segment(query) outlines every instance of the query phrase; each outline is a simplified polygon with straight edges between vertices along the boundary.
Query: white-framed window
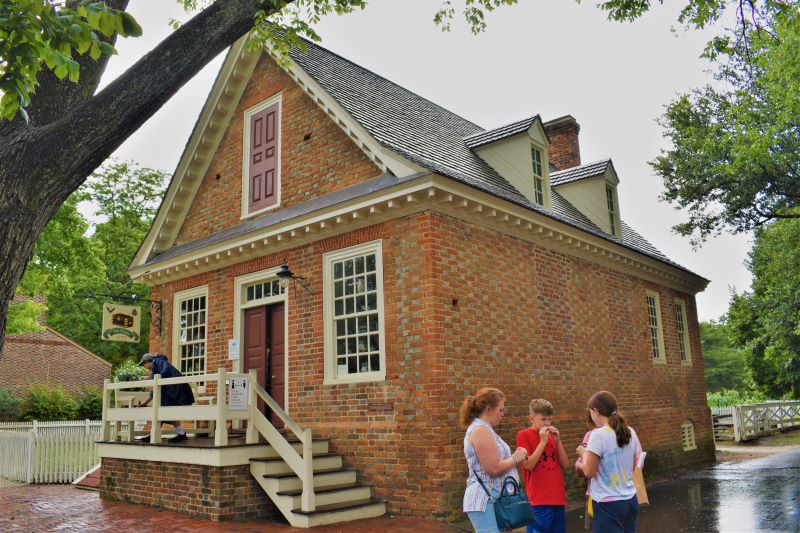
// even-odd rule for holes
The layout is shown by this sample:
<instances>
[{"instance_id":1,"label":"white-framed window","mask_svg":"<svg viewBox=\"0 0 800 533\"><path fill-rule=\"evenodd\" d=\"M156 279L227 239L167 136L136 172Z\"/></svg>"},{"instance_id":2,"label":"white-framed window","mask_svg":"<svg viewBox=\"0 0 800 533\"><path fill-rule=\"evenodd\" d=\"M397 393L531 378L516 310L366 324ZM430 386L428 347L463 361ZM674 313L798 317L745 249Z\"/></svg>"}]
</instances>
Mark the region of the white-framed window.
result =
<instances>
[{"instance_id":1,"label":"white-framed window","mask_svg":"<svg viewBox=\"0 0 800 533\"><path fill-rule=\"evenodd\" d=\"M385 335L384 330L382 249L381 240L325 254L323 258L325 361L325 384L373 381L385 380Z\"/></svg>"},{"instance_id":2,"label":"white-framed window","mask_svg":"<svg viewBox=\"0 0 800 533\"><path fill-rule=\"evenodd\" d=\"M614 192L612 187L607 185L606 188L606 194L607 206L609 215L610 231L611 236L617 236L616 208L614 198Z\"/></svg>"},{"instance_id":3,"label":"white-framed window","mask_svg":"<svg viewBox=\"0 0 800 533\"><path fill-rule=\"evenodd\" d=\"M281 191L280 173L281 169L281 115L282 101L280 93L273 96L244 112L243 162L242 181L242 219L275 208L280 205Z\"/></svg>"},{"instance_id":4,"label":"white-framed window","mask_svg":"<svg viewBox=\"0 0 800 533\"><path fill-rule=\"evenodd\" d=\"M541 206L545 206L545 176L544 159L542 150L535 146L531 147L534 188L534 199L537 204Z\"/></svg>"},{"instance_id":5,"label":"white-framed window","mask_svg":"<svg viewBox=\"0 0 800 533\"><path fill-rule=\"evenodd\" d=\"M693 423L689 420L684 420L681 425L681 434L683 449L683 451L689 451L697 449L694 431L694 427Z\"/></svg>"},{"instance_id":6,"label":"white-framed window","mask_svg":"<svg viewBox=\"0 0 800 533\"><path fill-rule=\"evenodd\" d=\"M685 302L682 300L676 298L675 303L676 321L677 325L680 355L680 360L682 364L691 364L691 356L690 339L688 327L687 310Z\"/></svg>"},{"instance_id":7,"label":"white-framed window","mask_svg":"<svg viewBox=\"0 0 800 533\"><path fill-rule=\"evenodd\" d=\"M662 322L660 312L660 301L658 293L651 290L646 290L646 299L648 318L648 325L650 333L652 354L654 362L666 362L663 335Z\"/></svg>"},{"instance_id":8,"label":"white-framed window","mask_svg":"<svg viewBox=\"0 0 800 533\"><path fill-rule=\"evenodd\" d=\"M173 363L183 375L200 375L206 373L206 366L208 291L207 286L203 286L175 293L173 299Z\"/></svg>"}]
</instances>

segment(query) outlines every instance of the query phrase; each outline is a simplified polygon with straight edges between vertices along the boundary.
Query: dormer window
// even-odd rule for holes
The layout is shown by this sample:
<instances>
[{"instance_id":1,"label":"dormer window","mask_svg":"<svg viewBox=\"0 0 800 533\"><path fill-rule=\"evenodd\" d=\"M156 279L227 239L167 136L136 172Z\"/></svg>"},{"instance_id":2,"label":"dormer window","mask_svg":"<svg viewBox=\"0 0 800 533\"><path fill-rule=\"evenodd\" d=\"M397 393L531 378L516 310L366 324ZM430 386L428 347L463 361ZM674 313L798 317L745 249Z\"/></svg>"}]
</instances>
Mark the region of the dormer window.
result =
<instances>
[{"instance_id":1,"label":"dormer window","mask_svg":"<svg viewBox=\"0 0 800 533\"><path fill-rule=\"evenodd\" d=\"M545 191L544 181L545 181L543 169L544 169L543 162L542 151L535 147L531 148L533 174L534 180L534 199L537 204L544 207L545 202L544 189Z\"/></svg>"},{"instance_id":2,"label":"dormer window","mask_svg":"<svg viewBox=\"0 0 800 533\"><path fill-rule=\"evenodd\" d=\"M607 185L606 188L606 193L607 205L609 216L610 230L610 234L617 237L616 212L614 197L614 192L612 187Z\"/></svg>"}]
</instances>

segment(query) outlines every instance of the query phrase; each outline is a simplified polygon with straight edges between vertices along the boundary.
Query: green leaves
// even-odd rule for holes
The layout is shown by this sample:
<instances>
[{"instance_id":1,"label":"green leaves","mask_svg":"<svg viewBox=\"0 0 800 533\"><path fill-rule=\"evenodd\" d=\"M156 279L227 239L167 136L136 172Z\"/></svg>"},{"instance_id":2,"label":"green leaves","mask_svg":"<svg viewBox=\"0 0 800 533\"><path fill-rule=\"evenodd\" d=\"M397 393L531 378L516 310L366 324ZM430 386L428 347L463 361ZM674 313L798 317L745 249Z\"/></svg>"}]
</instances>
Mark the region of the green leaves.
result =
<instances>
[{"instance_id":1,"label":"green leaves","mask_svg":"<svg viewBox=\"0 0 800 533\"><path fill-rule=\"evenodd\" d=\"M733 295L727 319L732 342L746 349L746 360L754 381L763 390L774 397L789 393L796 398L800 397L800 218L777 220L758 230L750 257L749 266L753 276L752 291Z\"/></svg>"},{"instance_id":2,"label":"green leaves","mask_svg":"<svg viewBox=\"0 0 800 533\"><path fill-rule=\"evenodd\" d=\"M110 55L117 53L113 46L100 38L98 34L108 38L116 34L123 36L139 36L142 32L141 28L132 16L122 11L110 8L103 2L90 2L86 0L68 6L53 0L0 0L0 90L3 94L0 104L0 119L11 120L18 116L27 122L27 115L23 109L28 106L37 86L37 77L42 68L51 69L59 79L67 78L75 84L79 81L80 67L73 57L87 53L97 61L103 54Z\"/></svg>"},{"instance_id":3,"label":"green leaves","mask_svg":"<svg viewBox=\"0 0 800 533\"><path fill-rule=\"evenodd\" d=\"M484 32L487 26L485 14L503 6L509 6L517 4L519 0L464 0L464 7L462 11L463 16L473 34L478 34ZM433 20L443 31L448 32L451 30L451 26L455 13L455 9L450 0L445 0L441 5L439 9L435 12Z\"/></svg>"},{"instance_id":4,"label":"green leaves","mask_svg":"<svg viewBox=\"0 0 800 533\"><path fill-rule=\"evenodd\" d=\"M687 212L688 221L673 228L679 233L691 237L694 246L722 231L747 232L773 220L800 216L793 208L800 205L800 56L800 12L777 8L763 14L762 28L749 25L744 39L736 39L735 35L715 38L705 49L706 57L718 63L716 77L722 83L695 90L670 103L660 121L671 147L650 163L666 187L662 197Z\"/></svg>"},{"instance_id":5,"label":"green leaves","mask_svg":"<svg viewBox=\"0 0 800 533\"><path fill-rule=\"evenodd\" d=\"M20 284L19 291L26 295L41 294L48 298L47 324L94 353L114 363L146 351L149 343L149 322L143 319L141 342L128 344L103 342L100 336L100 318L102 314L102 301L85 297L91 292L107 294L136 295L141 298L149 298L150 287L133 283L127 274L127 267L147 232L162 195L167 176L164 172L140 167L132 163L111 161L96 172L82 188L68 198L37 240L34 255ZM34 324L38 315L15 306L10 313L9 323L19 330L24 325ZM84 202L90 202L94 209L93 233L89 235L90 225L83 217L77 207Z\"/></svg>"}]
</instances>

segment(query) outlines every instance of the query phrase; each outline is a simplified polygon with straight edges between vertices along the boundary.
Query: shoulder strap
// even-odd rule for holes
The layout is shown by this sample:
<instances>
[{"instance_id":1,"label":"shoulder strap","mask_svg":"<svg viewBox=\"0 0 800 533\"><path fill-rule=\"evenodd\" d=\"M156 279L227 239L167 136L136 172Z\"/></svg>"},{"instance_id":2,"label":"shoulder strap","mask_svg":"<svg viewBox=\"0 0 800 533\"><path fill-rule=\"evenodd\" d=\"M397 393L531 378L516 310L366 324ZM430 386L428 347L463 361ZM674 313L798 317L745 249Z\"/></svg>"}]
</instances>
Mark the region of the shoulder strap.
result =
<instances>
[{"instance_id":1,"label":"shoulder strap","mask_svg":"<svg viewBox=\"0 0 800 533\"><path fill-rule=\"evenodd\" d=\"M474 469L473 470L473 474L474 472L476 478L483 489L487 494L490 500L495 501L495 499L493 498L483 482L480 477Z\"/></svg>"}]
</instances>

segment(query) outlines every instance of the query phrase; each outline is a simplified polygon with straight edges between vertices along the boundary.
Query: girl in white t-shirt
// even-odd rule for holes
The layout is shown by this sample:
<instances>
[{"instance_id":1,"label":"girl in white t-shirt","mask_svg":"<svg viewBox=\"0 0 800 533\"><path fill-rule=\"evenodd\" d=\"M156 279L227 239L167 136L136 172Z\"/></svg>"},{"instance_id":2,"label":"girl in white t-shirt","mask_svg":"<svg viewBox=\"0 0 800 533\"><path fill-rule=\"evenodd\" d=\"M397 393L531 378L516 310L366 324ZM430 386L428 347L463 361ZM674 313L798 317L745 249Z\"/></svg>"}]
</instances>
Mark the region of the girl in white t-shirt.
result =
<instances>
[{"instance_id":1,"label":"girl in white t-shirt","mask_svg":"<svg viewBox=\"0 0 800 533\"><path fill-rule=\"evenodd\" d=\"M635 533L639 508L633 478L633 473L637 459L641 452L641 446L634 430L628 426L624 418L618 411L617 399L610 392L600 391L592 396L588 403L589 417L597 429L593 430L585 447L581 446L578 450L582 457L582 469L585 476L591 479L590 493L592 500L593 514L592 533Z\"/></svg>"}]
</instances>

